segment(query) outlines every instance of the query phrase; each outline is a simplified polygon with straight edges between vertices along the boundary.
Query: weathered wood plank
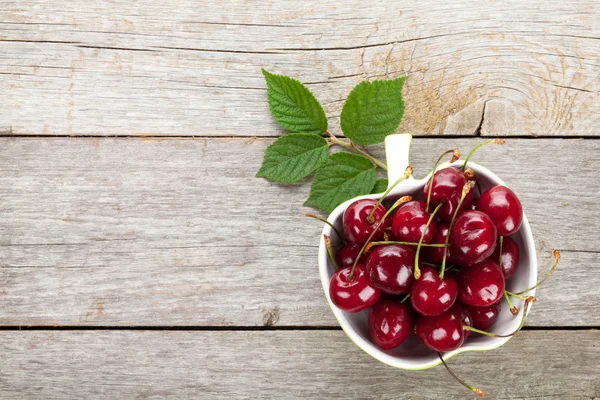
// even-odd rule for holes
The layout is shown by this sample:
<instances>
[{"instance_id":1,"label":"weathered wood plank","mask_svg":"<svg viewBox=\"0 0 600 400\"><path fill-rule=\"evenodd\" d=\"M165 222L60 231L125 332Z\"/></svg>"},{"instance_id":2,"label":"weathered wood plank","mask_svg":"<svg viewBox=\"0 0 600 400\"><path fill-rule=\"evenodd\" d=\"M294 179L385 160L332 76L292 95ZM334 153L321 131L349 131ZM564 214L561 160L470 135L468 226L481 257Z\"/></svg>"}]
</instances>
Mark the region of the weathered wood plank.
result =
<instances>
[{"instance_id":1,"label":"weathered wood plank","mask_svg":"<svg viewBox=\"0 0 600 400\"><path fill-rule=\"evenodd\" d=\"M64 332L41 331L9 332L0 332L0 397L13 399L42 398L76 399L85 398L248 398L407 399L464 399L472 396L439 366L427 371L407 372L386 366L369 357L350 342L341 331L196 332L126 331L86 331ZM600 395L600 382L597 378L600 367L600 332L593 331L533 331L523 332L499 349L483 353L458 355L448 362L466 381L485 389L490 399L592 399Z\"/></svg>"},{"instance_id":2,"label":"weathered wood plank","mask_svg":"<svg viewBox=\"0 0 600 400\"><path fill-rule=\"evenodd\" d=\"M522 1L487 2L442 0L424 4L406 1L381 3L367 8L358 0L333 3L313 0L302 2L264 1L249 6L244 0L209 1L157 1L139 7L123 0L99 4L81 0L69 2L69 9L58 13L53 3L39 0L27 2L2 1L0 8L0 132L7 134L100 135L276 135L281 132L269 115L260 67L295 76L308 84L325 106L335 133L339 133L337 116L350 89L360 80L409 75L405 91L408 106L402 128L419 135L434 134L487 135L597 135L600 118L600 25L597 21L599 2L549 1L541 8Z\"/></svg>"},{"instance_id":3,"label":"weathered wood plank","mask_svg":"<svg viewBox=\"0 0 600 400\"><path fill-rule=\"evenodd\" d=\"M321 225L301 216L309 185L282 186L253 177L269 139L167 140L56 138L4 138L0 140L0 301L0 325L136 325L251 326L268 324L315 326L332 326L336 324L324 300L316 269L316 246ZM600 157L600 140L510 140L504 147L484 146L475 158L496 171L520 195L535 234L540 254L545 261L553 247L566 250L557 274L541 290L528 324L536 326L600 326L600 273L597 266L600 255L596 233L600 228L596 202L600 188L595 169ZM467 150L479 141L474 139L438 140L417 138L413 143L413 164L416 176L423 176L441 151L457 145Z\"/></svg>"}]
</instances>

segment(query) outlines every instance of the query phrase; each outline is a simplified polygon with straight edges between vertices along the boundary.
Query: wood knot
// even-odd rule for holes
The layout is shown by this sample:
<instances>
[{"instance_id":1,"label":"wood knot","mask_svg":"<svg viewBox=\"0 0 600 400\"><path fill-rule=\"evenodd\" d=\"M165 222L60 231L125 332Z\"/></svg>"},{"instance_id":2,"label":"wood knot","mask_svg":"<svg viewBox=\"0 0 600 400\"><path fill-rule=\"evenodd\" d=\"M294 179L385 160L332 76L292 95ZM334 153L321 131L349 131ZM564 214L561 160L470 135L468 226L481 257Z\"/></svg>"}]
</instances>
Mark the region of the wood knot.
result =
<instances>
[{"instance_id":1,"label":"wood knot","mask_svg":"<svg viewBox=\"0 0 600 400\"><path fill-rule=\"evenodd\" d=\"M280 311L279 307L277 305L276 307L270 308L265 308L261 307L261 310L263 326L273 326L279 321Z\"/></svg>"}]
</instances>

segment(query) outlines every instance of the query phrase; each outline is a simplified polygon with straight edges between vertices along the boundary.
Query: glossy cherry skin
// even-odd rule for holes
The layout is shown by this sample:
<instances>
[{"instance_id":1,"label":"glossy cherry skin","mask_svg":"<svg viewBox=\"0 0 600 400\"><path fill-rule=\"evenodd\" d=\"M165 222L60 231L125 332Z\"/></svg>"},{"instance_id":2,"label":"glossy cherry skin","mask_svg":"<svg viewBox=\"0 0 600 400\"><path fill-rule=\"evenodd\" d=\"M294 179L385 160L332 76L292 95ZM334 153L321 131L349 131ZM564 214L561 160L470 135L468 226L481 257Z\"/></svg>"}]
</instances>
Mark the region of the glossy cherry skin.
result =
<instances>
[{"instance_id":1,"label":"glossy cherry skin","mask_svg":"<svg viewBox=\"0 0 600 400\"><path fill-rule=\"evenodd\" d=\"M392 220L392 234L398 241L419 242L424 231L425 233L423 243L430 243L437 229L435 218L425 231L430 215L425 211L426 205L423 201L410 201L398 208Z\"/></svg>"},{"instance_id":2,"label":"glossy cherry skin","mask_svg":"<svg viewBox=\"0 0 600 400\"><path fill-rule=\"evenodd\" d=\"M367 259L366 266L367 275L375 287L379 288L385 293L396 295L408 293L413 280L415 256L415 251L406 246L399 245L376 246Z\"/></svg>"},{"instance_id":3,"label":"glossy cherry skin","mask_svg":"<svg viewBox=\"0 0 600 400\"><path fill-rule=\"evenodd\" d=\"M460 214L456 219L452 228L449 242L450 244L450 253L455 261L462 266L471 266L480 263L491 256L495 249L497 240L496 227L488 216L480 211L468 210Z\"/></svg>"},{"instance_id":4,"label":"glossy cherry skin","mask_svg":"<svg viewBox=\"0 0 600 400\"><path fill-rule=\"evenodd\" d=\"M410 335L413 329L415 321L414 313L408 305L399 303L399 301L390 299L382 299L374 305L369 314L368 320L368 324L370 336L375 345L384 350L395 348L404 342Z\"/></svg>"},{"instance_id":5,"label":"glossy cherry skin","mask_svg":"<svg viewBox=\"0 0 600 400\"><path fill-rule=\"evenodd\" d=\"M505 283L503 274L499 266L495 261L488 259L481 263L470 267L462 267L458 277L459 289L458 296L461 302L469 306L480 307L488 306L498 301L503 295L505 287Z\"/></svg>"},{"instance_id":6,"label":"glossy cherry skin","mask_svg":"<svg viewBox=\"0 0 600 400\"><path fill-rule=\"evenodd\" d=\"M370 282L366 274L364 265L357 264L354 271L354 276L352 280L349 277L352 267L348 267L338 270L332 277L330 281L329 291L332 302L340 309L347 312L358 312L373 306L379 299L381 295L381 291Z\"/></svg>"},{"instance_id":7,"label":"glossy cherry skin","mask_svg":"<svg viewBox=\"0 0 600 400\"><path fill-rule=\"evenodd\" d=\"M443 221L450 222L461 198L463 188L467 180L461 171L456 168L448 167L435 172L432 184L430 179L424 187L424 198L426 203L428 196L430 183L432 188L428 212L432 212L443 200L444 204L437 213L436 216ZM465 198L461 206L461 210L469 209L473 200L473 191L470 191Z\"/></svg>"},{"instance_id":8,"label":"glossy cherry skin","mask_svg":"<svg viewBox=\"0 0 600 400\"><path fill-rule=\"evenodd\" d=\"M500 265L502 271L504 275L505 279L509 279L513 276L516 271L518 267L519 259L519 249L517 244L512 238L508 237L504 237L502 247L502 261ZM491 257L494 261L500 262L500 254L499 256L500 247L501 246L497 245L495 250Z\"/></svg>"},{"instance_id":9,"label":"glossy cherry skin","mask_svg":"<svg viewBox=\"0 0 600 400\"><path fill-rule=\"evenodd\" d=\"M369 223L368 217L377 203L377 200L367 199L363 199L353 202L345 211L343 217L343 227L345 236L350 242L355 243L361 246L365 244L372 233L377 230L370 241L377 241L383 239L385 229L390 226L391 220L389 216L384 219L383 223L379 224L387 210L385 206L381 204L378 206L373 216L373 223Z\"/></svg>"},{"instance_id":10,"label":"glossy cherry skin","mask_svg":"<svg viewBox=\"0 0 600 400\"><path fill-rule=\"evenodd\" d=\"M356 259L362 248L362 246L354 243L349 242L344 246L337 251L335 255L335 258L338 265L341 268L354 265ZM366 260L366 254L362 254L359 263L364 264Z\"/></svg>"},{"instance_id":11,"label":"glossy cherry skin","mask_svg":"<svg viewBox=\"0 0 600 400\"><path fill-rule=\"evenodd\" d=\"M474 328L482 330L486 330L496 322L500 313L501 307L500 302L497 302L488 306L482 307L472 307L466 306L468 311L471 316Z\"/></svg>"},{"instance_id":12,"label":"glossy cherry skin","mask_svg":"<svg viewBox=\"0 0 600 400\"><path fill-rule=\"evenodd\" d=\"M451 308L458 296L458 283L453 277L446 277L442 280L439 276L439 274L433 267L424 267L421 271L421 277L413 282L410 292L410 300L413 307L419 314L426 316L434 316L442 314Z\"/></svg>"},{"instance_id":13,"label":"glossy cherry skin","mask_svg":"<svg viewBox=\"0 0 600 400\"><path fill-rule=\"evenodd\" d=\"M448 246L447 248L440 247L421 247L421 253L426 261L436 264L441 264L443 260L444 252L446 250L446 262L450 265L454 263L454 261L450 254ZM430 243L433 244L445 244L446 238L448 234L449 226L447 223L438 223L436 231L434 236Z\"/></svg>"},{"instance_id":14,"label":"glossy cherry skin","mask_svg":"<svg viewBox=\"0 0 600 400\"><path fill-rule=\"evenodd\" d=\"M423 344L435 351L444 352L453 350L459 347L463 344L465 338L462 320L458 314L447 310L447 312L440 315L431 317L421 316L417 321L415 329L415 333Z\"/></svg>"},{"instance_id":15,"label":"glossy cherry skin","mask_svg":"<svg viewBox=\"0 0 600 400\"><path fill-rule=\"evenodd\" d=\"M512 190L505 186L498 185L486 190L481 196L477 204L477 208L488 215L494 223L500 236L506 236L514 234L520 228L523 217L523 209L520 201Z\"/></svg>"},{"instance_id":16,"label":"glossy cherry skin","mask_svg":"<svg viewBox=\"0 0 600 400\"><path fill-rule=\"evenodd\" d=\"M450 310L449 312L454 313L461 321L463 325L467 325L473 328L473 319L469 311L466 306L458 302L456 302ZM467 329L464 329L464 333L465 339L470 335L471 331Z\"/></svg>"}]
</instances>

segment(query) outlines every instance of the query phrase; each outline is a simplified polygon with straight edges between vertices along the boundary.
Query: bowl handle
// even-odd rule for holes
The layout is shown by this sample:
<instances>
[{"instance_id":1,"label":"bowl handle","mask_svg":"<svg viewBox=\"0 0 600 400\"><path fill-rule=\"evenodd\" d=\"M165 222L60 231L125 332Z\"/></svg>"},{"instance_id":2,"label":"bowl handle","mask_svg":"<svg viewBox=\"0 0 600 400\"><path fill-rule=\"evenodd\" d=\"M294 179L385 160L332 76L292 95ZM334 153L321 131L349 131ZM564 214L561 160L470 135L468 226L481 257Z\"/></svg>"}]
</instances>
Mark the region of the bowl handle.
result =
<instances>
[{"instance_id":1,"label":"bowl handle","mask_svg":"<svg viewBox=\"0 0 600 400\"><path fill-rule=\"evenodd\" d=\"M407 166L409 166L409 159L410 147L412 139L412 135L407 133L397 134L388 135L385 139L385 146L386 160L388 168L388 187L394 184L404 173ZM411 175L410 180L414 179Z\"/></svg>"}]
</instances>

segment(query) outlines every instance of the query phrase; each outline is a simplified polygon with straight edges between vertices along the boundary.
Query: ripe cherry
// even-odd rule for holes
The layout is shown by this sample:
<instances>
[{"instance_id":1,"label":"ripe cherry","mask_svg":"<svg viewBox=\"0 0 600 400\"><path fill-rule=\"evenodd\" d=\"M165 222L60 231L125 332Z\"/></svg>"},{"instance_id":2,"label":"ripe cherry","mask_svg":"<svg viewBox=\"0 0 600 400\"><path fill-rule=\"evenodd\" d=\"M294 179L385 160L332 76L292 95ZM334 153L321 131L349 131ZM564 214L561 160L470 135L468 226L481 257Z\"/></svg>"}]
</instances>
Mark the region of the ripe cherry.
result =
<instances>
[{"instance_id":1,"label":"ripe cherry","mask_svg":"<svg viewBox=\"0 0 600 400\"><path fill-rule=\"evenodd\" d=\"M466 267L462 268L458 276L459 289L458 296L461 302L469 306L479 307L488 306L500 300L504 293L505 283L503 274L497 263L491 259L488 259L483 262L470 267Z\"/></svg>"},{"instance_id":2,"label":"ripe cherry","mask_svg":"<svg viewBox=\"0 0 600 400\"><path fill-rule=\"evenodd\" d=\"M483 193L478 201L477 208L488 215L494 223L500 236L506 236L514 234L520 228L523 217L523 211L521 203L513 191L505 186L498 185L487 190Z\"/></svg>"},{"instance_id":3,"label":"ripe cherry","mask_svg":"<svg viewBox=\"0 0 600 400\"><path fill-rule=\"evenodd\" d=\"M496 238L497 240L496 228L491 219L485 214L479 211L470 210L461 213L456 219L452 228L450 235L450 253L455 261L463 266L471 266L480 263L491 256L496 246Z\"/></svg>"},{"instance_id":4,"label":"ripe cherry","mask_svg":"<svg viewBox=\"0 0 600 400\"><path fill-rule=\"evenodd\" d=\"M448 311L440 315L430 317L424 316L419 317L416 324L415 333L423 344L436 351L442 352L454 350L463 344L465 337L463 328L463 324L459 316L455 313Z\"/></svg>"},{"instance_id":5,"label":"ripe cherry","mask_svg":"<svg viewBox=\"0 0 600 400\"><path fill-rule=\"evenodd\" d=\"M426 206L424 202L420 201L411 201L398 208L392 220L392 235L399 241L418 242L425 231L423 243L430 243L436 231L436 223L434 219L428 227L427 226L430 216L425 210Z\"/></svg>"},{"instance_id":6,"label":"ripe cherry","mask_svg":"<svg viewBox=\"0 0 600 400\"><path fill-rule=\"evenodd\" d=\"M505 278L505 279L509 279L513 276L516 271L518 267L519 259L519 249L517 244L512 238L508 237L502 237L502 251L501 262L500 266ZM491 257L495 261L500 262L500 245L497 245L495 250Z\"/></svg>"},{"instance_id":7,"label":"ripe cherry","mask_svg":"<svg viewBox=\"0 0 600 400\"><path fill-rule=\"evenodd\" d=\"M343 228L346 239L361 246L366 243L372 233L376 231L371 240L376 241L383 239L385 229L390 226L391 222L389 216L380 224L387 210L385 206L381 204L378 205L373 215L373 223L368 222L369 216L377 204L377 200L367 199L362 199L354 202L345 210L343 218Z\"/></svg>"},{"instance_id":8,"label":"ripe cherry","mask_svg":"<svg viewBox=\"0 0 600 400\"><path fill-rule=\"evenodd\" d=\"M467 309L472 319L472 324L471 326L477 329L486 330L496 322L500 313L501 307L500 302L498 302L488 306L480 307L474 307L466 306Z\"/></svg>"},{"instance_id":9,"label":"ripe cherry","mask_svg":"<svg viewBox=\"0 0 600 400\"><path fill-rule=\"evenodd\" d=\"M470 312L467 307L457 301L452 307L449 312L454 313L462 322L463 326L468 325L466 326L474 327L473 323L473 319ZM470 335L471 331L467 329L464 329L465 339Z\"/></svg>"},{"instance_id":10,"label":"ripe cherry","mask_svg":"<svg viewBox=\"0 0 600 400\"><path fill-rule=\"evenodd\" d=\"M442 280L435 269L431 267L423 267L421 270L421 277L412 284L410 292L410 300L413 307L419 314L426 316L433 316L442 314L451 308L456 300L458 293L458 284L454 278L448 277Z\"/></svg>"},{"instance_id":11,"label":"ripe cherry","mask_svg":"<svg viewBox=\"0 0 600 400\"><path fill-rule=\"evenodd\" d=\"M348 267L338 270L332 277L330 281L329 291L332 302L340 309L347 312L356 312L361 311L374 305L380 299L381 291L370 282L366 274L364 265L357 264L354 271L354 279L350 279L350 274L353 267Z\"/></svg>"},{"instance_id":12,"label":"ripe cherry","mask_svg":"<svg viewBox=\"0 0 600 400\"><path fill-rule=\"evenodd\" d=\"M448 167L435 172L433 181L429 180L424 188L424 196L425 202L427 202L430 186L432 186L431 190L431 194L427 211L431 212L438 205L444 201L444 205L439 211L437 215L442 221L450 222L457 206L460 201L463 188L467 180L462 172L457 169L452 167ZM461 210L469 209L473 200L472 190L465 198L461 206Z\"/></svg>"},{"instance_id":13,"label":"ripe cherry","mask_svg":"<svg viewBox=\"0 0 600 400\"><path fill-rule=\"evenodd\" d=\"M353 265L361 249L363 247L355 243L350 242L336 252L335 257L337 263L340 268L348 267ZM364 253L359 260L359 264L364 264L366 260L366 256Z\"/></svg>"},{"instance_id":14,"label":"ripe cherry","mask_svg":"<svg viewBox=\"0 0 600 400\"><path fill-rule=\"evenodd\" d=\"M409 337L413 329L415 320L414 313L408 305L402 304L394 299L382 299L374 305L369 314L368 321L369 332L372 340L379 348L386 350L394 348L400 345Z\"/></svg>"},{"instance_id":15,"label":"ripe cherry","mask_svg":"<svg viewBox=\"0 0 600 400\"><path fill-rule=\"evenodd\" d=\"M373 284L384 292L390 294L395 295L408 293L413 280L415 253L411 248L403 245L389 245L385 246L379 246L374 249L369 256L366 263L366 270L369 278Z\"/></svg>"},{"instance_id":16,"label":"ripe cherry","mask_svg":"<svg viewBox=\"0 0 600 400\"><path fill-rule=\"evenodd\" d=\"M452 264L454 261L450 255L448 247L425 247L420 251L422 251L424 259L429 262L435 264L441 264L443 260L444 250L446 253L446 258L448 263ZM445 244L446 238L448 234L449 226L447 223L438 223L437 228L432 240L428 243L433 244Z\"/></svg>"}]
</instances>

